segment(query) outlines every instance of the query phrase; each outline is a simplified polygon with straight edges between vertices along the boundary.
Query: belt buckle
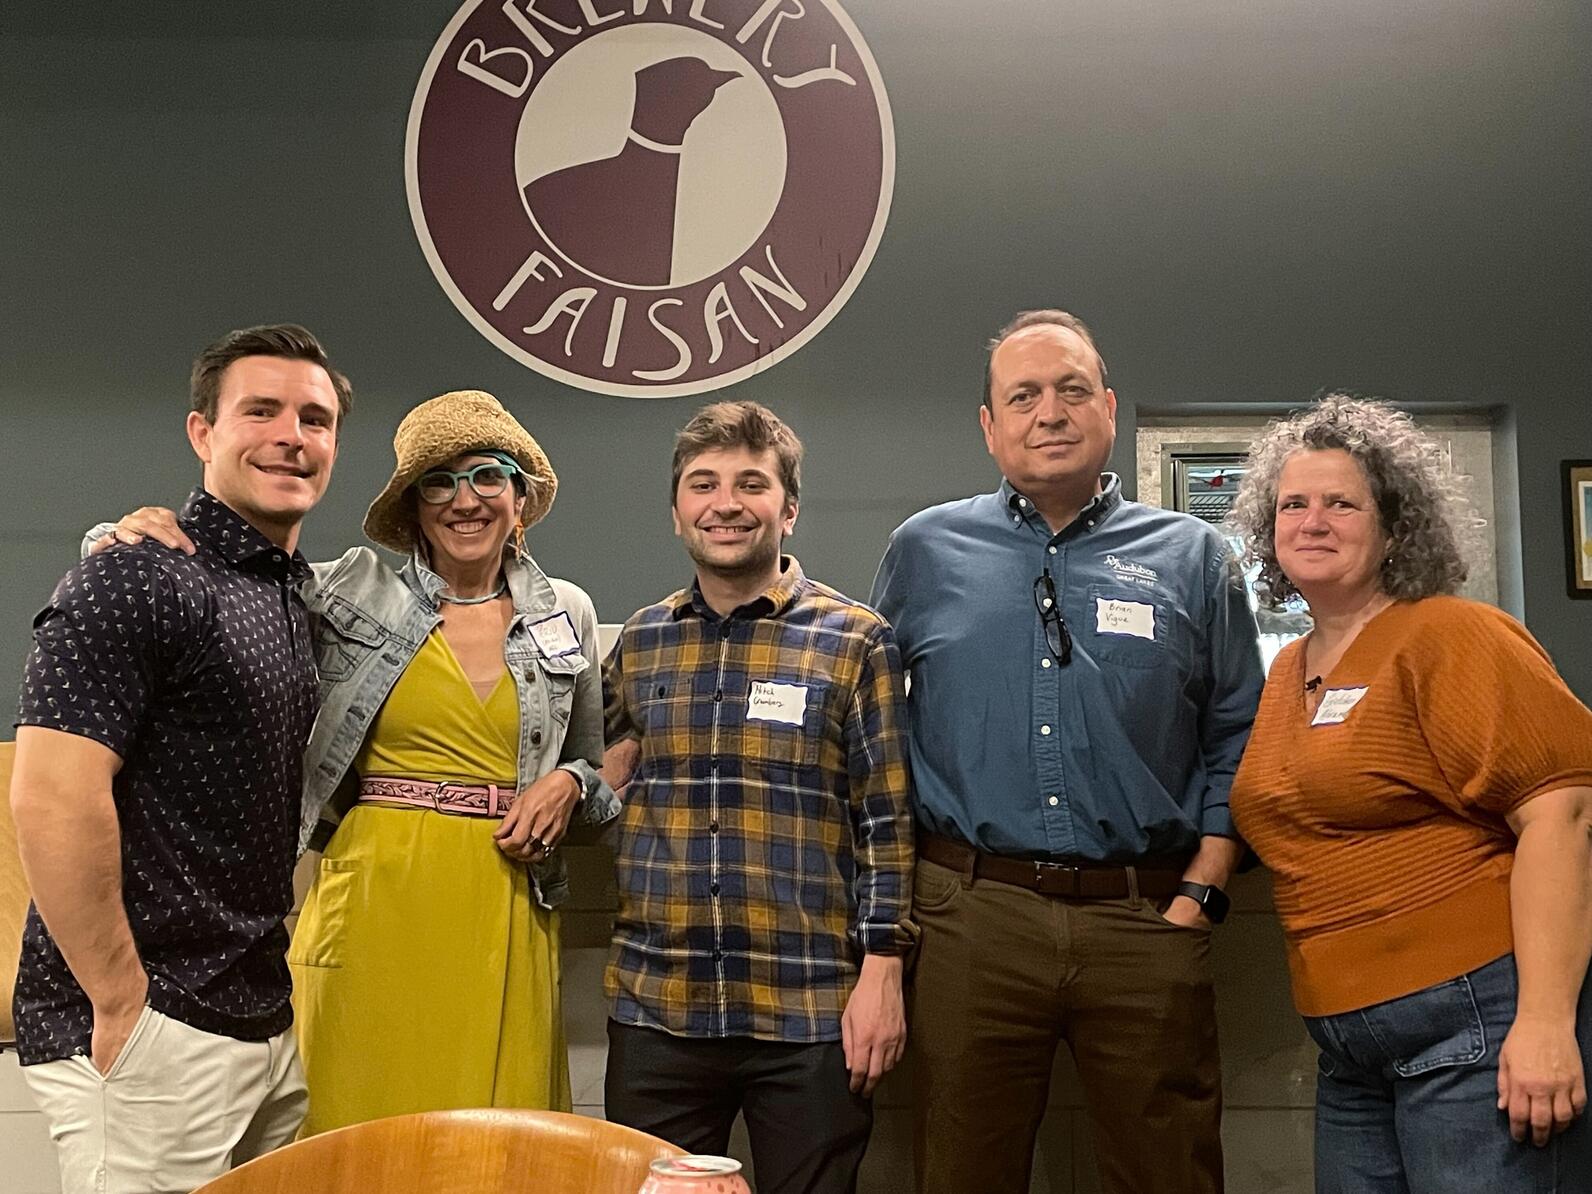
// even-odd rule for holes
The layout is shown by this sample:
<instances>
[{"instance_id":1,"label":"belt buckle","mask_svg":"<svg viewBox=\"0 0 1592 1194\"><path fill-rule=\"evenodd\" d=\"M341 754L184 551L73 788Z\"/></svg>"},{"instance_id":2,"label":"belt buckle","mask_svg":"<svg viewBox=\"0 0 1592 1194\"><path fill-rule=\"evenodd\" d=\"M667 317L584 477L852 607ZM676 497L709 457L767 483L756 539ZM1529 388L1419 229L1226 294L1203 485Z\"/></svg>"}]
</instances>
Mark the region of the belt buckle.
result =
<instances>
[{"instance_id":1,"label":"belt buckle","mask_svg":"<svg viewBox=\"0 0 1592 1194\"><path fill-rule=\"evenodd\" d=\"M435 784L430 794L434 809L439 814L444 812L442 805L442 795L445 789L449 787L452 781L440 781Z\"/></svg>"},{"instance_id":2,"label":"belt buckle","mask_svg":"<svg viewBox=\"0 0 1592 1194\"><path fill-rule=\"evenodd\" d=\"M1034 860L1034 889L1041 894L1067 897L1077 895L1077 869L1070 865Z\"/></svg>"}]
</instances>

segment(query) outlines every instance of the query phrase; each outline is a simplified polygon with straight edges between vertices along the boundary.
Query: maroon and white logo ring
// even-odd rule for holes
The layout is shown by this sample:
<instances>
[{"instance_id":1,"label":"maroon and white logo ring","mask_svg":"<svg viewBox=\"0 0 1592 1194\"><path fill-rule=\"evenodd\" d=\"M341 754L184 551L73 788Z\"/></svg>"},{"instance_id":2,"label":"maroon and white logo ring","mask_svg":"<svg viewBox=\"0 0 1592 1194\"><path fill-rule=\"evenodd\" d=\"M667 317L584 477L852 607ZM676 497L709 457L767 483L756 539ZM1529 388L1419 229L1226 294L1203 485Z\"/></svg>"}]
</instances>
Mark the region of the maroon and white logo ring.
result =
<instances>
[{"instance_id":1,"label":"maroon and white logo ring","mask_svg":"<svg viewBox=\"0 0 1592 1194\"><path fill-rule=\"evenodd\" d=\"M883 234L894 182L894 138L889 106L876 64L852 22L835 0L471 0L458 11L429 55L410 111L405 174L411 214L425 256L451 300L491 342L532 369L585 390L627 396L676 396L708 392L747 378L802 347L838 312L860 281Z\"/></svg>"}]
</instances>

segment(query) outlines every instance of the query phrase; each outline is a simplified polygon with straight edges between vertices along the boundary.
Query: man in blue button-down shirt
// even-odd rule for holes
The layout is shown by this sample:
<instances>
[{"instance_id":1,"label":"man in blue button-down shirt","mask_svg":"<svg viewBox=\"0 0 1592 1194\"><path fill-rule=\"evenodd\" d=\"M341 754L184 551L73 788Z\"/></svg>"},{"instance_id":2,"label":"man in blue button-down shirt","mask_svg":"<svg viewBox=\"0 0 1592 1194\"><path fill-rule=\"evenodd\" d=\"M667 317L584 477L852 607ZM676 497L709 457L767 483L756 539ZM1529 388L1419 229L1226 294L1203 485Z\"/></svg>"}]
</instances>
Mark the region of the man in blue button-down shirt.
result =
<instances>
[{"instance_id":1,"label":"man in blue button-down shirt","mask_svg":"<svg viewBox=\"0 0 1592 1194\"><path fill-rule=\"evenodd\" d=\"M1089 329L1064 311L1023 313L993 341L980 424L1004 479L996 492L929 508L894 533L874 585L873 602L895 627L910 681L911 755L919 830L915 914L922 931L912 1005L918 1191L953 1194L973 1189L1027 1189L1057 1043L1069 1045L1089 1103L1103 1188L1113 1192L1164 1190L1188 1194L1222 1189L1219 1061L1209 960L1209 929L1226 911L1225 885L1240 855L1227 796L1258 700L1263 677L1253 616L1221 535L1195 518L1123 500L1118 477L1102 471L1114 445L1116 399Z\"/></svg>"}]
</instances>

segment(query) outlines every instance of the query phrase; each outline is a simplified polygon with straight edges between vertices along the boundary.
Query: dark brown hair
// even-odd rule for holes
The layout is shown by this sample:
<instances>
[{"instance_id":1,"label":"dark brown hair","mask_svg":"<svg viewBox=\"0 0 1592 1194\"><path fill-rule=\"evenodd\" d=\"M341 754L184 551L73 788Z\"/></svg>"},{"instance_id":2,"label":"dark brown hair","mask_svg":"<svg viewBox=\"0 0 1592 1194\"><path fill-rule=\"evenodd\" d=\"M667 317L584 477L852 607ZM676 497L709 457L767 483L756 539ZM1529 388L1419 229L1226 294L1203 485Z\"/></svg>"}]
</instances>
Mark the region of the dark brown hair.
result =
<instances>
[{"instance_id":1,"label":"dark brown hair","mask_svg":"<svg viewBox=\"0 0 1592 1194\"><path fill-rule=\"evenodd\" d=\"M233 330L205 348L194 361L191 376L191 408L213 425L217 416L222 375L231 364L245 357L262 356L307 361L320 366L327 372L338 398L338 431L353 405L352 387L346 376L332 367L323 346L311 332L298 324L276 324Z\"/></svg>"},{"instance_id":2,"label":"dark brown hair","mask_svg":"<svg viewBox=\"0 0 1592 1194\"><path fill-rule=\"evenodd\" d=\"M1099 369L1102 389L1109 387L1107 371L1102 355L1091 331L1082 320L1068 312L1058 309L1040 309L1021 312L997 332L987 345L986 368L981 402L993 410L991 397L993 352L1011 335L1031 327L1051 325L1068 329L1080 336L1095 352Z\"/></svg>"},{"instance_id":3,"label":"dark brown hair","mask_svg":"<svg viewBox=\"0 0 1592 1194\"><path fill-rule=\"evenodd\" d=\"M767 408L752 401L727 401L708 405L698 412L676 436L672 464L671 499L673 505L685 464L706 451L743 447L756 454L772 448L778 461L780 478L787 499L792 502L799 501L800 473L803 447L795 433Z\"/></svg>"}]
</instances>

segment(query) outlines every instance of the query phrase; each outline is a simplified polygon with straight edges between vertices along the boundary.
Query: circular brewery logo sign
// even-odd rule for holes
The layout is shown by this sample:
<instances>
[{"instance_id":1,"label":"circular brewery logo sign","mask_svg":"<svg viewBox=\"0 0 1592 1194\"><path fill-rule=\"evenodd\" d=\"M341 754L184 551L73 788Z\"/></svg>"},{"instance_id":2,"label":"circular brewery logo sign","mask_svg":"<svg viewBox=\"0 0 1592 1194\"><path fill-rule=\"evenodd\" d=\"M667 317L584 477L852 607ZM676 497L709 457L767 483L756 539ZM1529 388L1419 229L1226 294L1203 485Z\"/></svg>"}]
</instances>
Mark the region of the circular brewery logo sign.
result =
<instances>
[{"instance_id":1,"label":"circular brewery logo sign","mask_svg":"<svg viewBox=\"0 0 1592 1194\"><path fill-rule=\"evenodd\" d=\"M523 364L586 390L629 396L673 396L706 392L739 381L792 353L820 331L856 288L882 236L893 187L894 141L888 102L875 61L836 0L470 0L455 15L426 62L411 110L405 151L410 210L424 254L452 301L488 339Z\"/></svg>"}]
</instances>

